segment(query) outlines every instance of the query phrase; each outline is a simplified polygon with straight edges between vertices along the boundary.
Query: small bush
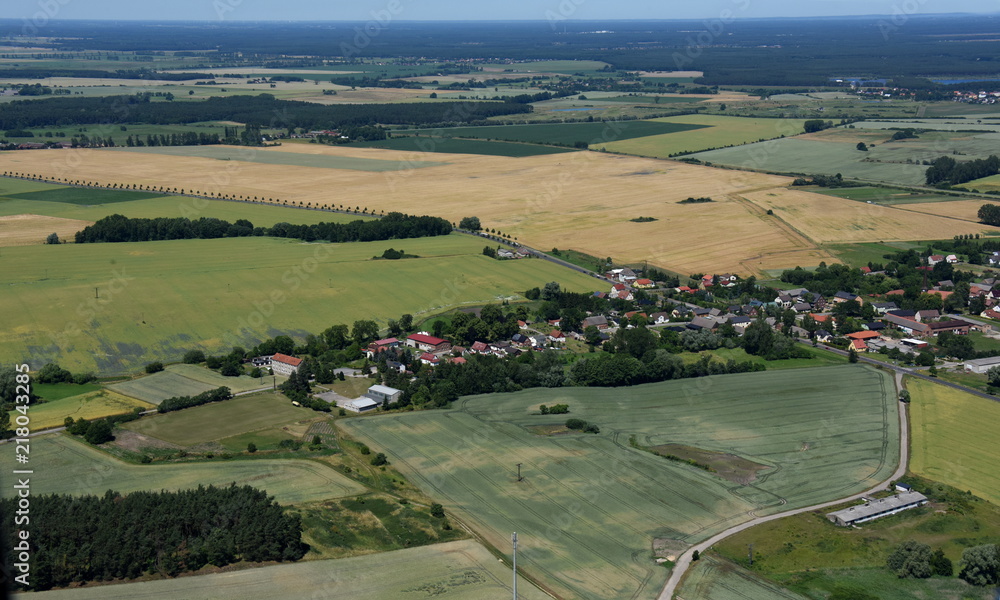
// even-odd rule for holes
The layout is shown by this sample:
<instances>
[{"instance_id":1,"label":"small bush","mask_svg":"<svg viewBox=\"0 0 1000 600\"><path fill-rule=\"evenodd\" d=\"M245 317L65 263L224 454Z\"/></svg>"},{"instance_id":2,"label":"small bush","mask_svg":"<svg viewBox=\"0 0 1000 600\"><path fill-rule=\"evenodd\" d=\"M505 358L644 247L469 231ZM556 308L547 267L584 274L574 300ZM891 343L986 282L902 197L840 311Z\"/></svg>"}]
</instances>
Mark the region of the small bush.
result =
<instances>
[{"instance_id":1,"label":"small bush","mask_svg":"<svg viewBox=\"0 0 1000 600\"><path fill-rule=\"evenodd\" d=\"M150 374L162 371L164 370L164 366L162 362L153 362L146 365L145 368L146 373Z\"/></svg>"}]
</instances>

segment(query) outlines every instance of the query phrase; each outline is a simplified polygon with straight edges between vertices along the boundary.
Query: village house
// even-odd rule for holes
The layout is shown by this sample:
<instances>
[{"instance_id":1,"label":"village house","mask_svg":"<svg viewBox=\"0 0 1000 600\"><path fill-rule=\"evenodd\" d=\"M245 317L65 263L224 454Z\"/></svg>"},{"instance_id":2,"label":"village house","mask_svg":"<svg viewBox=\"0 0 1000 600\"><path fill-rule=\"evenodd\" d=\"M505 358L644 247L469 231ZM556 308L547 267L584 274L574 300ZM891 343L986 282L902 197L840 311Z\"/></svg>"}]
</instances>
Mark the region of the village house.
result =
<instances>
[{"instance_id":1,"label":"village house","mask_svg":"<svg viewBox=\"0 0 1000 600\"><path fill-rule=\"evenodd\" d=\"M447 341L422 332L408 336L406 342L407 346L427 352L432 352L446 350L450 348L451 344Z\"/></svg>"},{"instance_id":2,"label":"village house","mask_svg":"<svg viewBox=\"0 0 1000 600\"><path fill-rule=\"evenodd\" d=\"M591 326L597 327L600 330L606 330L609 326L608 321L606 317L602 315L596 315L585 318L582 322L581 326L584 328Z\"/></svg>"},{"instance_id":3,"label":"village house","mask_svg":"<svg viewBox=\"0 0 1000 600\"><path fill-rule=\"evenodd\" d=\"M276 353L271 357L271 370L277 375L289 376L297 371L303 360L299 358L292 357L284 354Z\"/></svg>"},{"instance_id":4,"label":"village house","mask_svg":"<svg viewBox=\"0 0 1000 600\"><path fill-rule=\"evenodd\" d=\"M563 343L567 340L565 336L560 330L554 330L549 334L548 338L551 342L558 343Z\"/></svg>"},{"instance_id":5,"label":"village house","mask_svg":"<svg viewBox=\"0 0 1000 600\"><path fill-rule=\"evenodd\" d=\"M968 322L959 320L948 320L950 321L932 322L927 324L932 335L938 335L944 332L950 332L957 335L967 335L970 330L970 325Z\"/></svg>"},{"instance_id":6,"label":"village house","mask_svg":"<svg viewBox=\"0 0 1000 600\"><path fill-rule=\"evenodd\" d=\"M366 354L369 359L374 358L377 354L392 348L398 348L401 342L396 338L387 338L385 339L377 340L369 344L366 350Z\"/></svg>"},{"instance_id":7,"label":"village house","mask_svg":"<svg viewBox=\"0 0 1000 600\"><path fill-rule=\"evenodd\" d=\"M650 319L653 324L657 325L661 325L667 323L670 319L670 315L666 312L657 312L650 315Z\"/></svg>"},{"instance_id":8,"label":"village house","mask_svg":"<svg viewBox=\"0 0 1000 600\"><path fill-rule=\"evenodd\" d=\"M883 320L899 329L908 335L920 337L924 337L930 335L931 331L927 325L889 313L884 316Z\"/></svg>"},{"instance_id":9,"label":"village house","mask_svg":"<svg viewBox=\"0 0 1000 600\"><path fill-rule=\"evenodd\" d=\"M829 520L839 526L851 526L901 512L906 510L927 504L928 498L918 492L910 491L897 494L888 498L868 500L862 505L852 507L831 513L826 515Z\"/></svg>"},{"instance_id":10,"label":"village house","mask_svg":"<svg viewBox=\"0 0 1000 600\"><path fill-rule=\"evenodd\" d=\"M397 403L402 394L402 391L391 387L376 384L371 386L368 390L365 395L369 398L381 404L383 403L390 404Z\"/></svg>"},{"instance_id":11,"label":"village house","mask_svg":"<svg viewBox=\"0 0 1000 600\"><path fill-rule=\"evenodd\" d=\"M652 280L643 278L644 279L638 279L634 282L633 287L640 289L650 289L655 287L655 283Z\"/></svg>"}]
</instances>

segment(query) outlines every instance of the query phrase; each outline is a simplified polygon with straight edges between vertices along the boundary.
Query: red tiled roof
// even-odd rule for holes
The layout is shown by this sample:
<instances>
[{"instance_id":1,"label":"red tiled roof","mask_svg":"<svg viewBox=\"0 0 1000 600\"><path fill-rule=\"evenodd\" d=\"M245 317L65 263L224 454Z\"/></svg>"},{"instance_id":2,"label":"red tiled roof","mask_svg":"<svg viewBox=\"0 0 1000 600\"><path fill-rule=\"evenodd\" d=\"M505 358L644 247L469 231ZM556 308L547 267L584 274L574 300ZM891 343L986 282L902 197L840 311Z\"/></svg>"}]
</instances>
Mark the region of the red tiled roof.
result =
<instances>
[{"instance_id":1,"label":"red tiled roof","mask_svg":"<svg viewBox=\"0 0 1000 600\"><path fill-rule=\"evenodd\" d=\"M412 334L406 339L412 340L416 342L436 346L446 342L446 340L432 336L428 335L420 334Z\"/></svg>"},{"instance_id":2,"label":"red tiled roof","mask_svg":"<svg viewBox=\"0 0 1000 600\"><path fill-rule=\"evenodd\" d=\"M648 279L639 279L634 283L637 285L649 285L654 283L652 280Z\"/></svg>"},{"instance_id":3,"label":"red tiled roof","mask_svg":"<svg viewBox=\"0 0 1000 600\"><path fill-rule=\"evenodd\" d=\"M420 356L420 360L424 361L424 360L432 362L436 362L440 359L435 355L429 352L425 352Z\"/></svg>"},{"instance_id":4,"label":"red tiled roof","mask_svg":"<svg viewBox=\"0 0 1000 600\"><path fill-rule=\"evenodd\" d=\"M272 362L278 362L289 365L294 367L298 367L303 361L303 359L297 358L282 354L278 353L273 355Z\"/></svg>"},{"instance_id":5,"label":"red tiled roof","mask_svg":"<svg viewBox=\"0 0 1000 600\"><path fill-rule=\"evenodd\" d=\"M454 357L450 359L450 362L454 364L466 364L467 360L463 357Z\"/></svg>"},{"instance_id":6,"label":"red tiled roof","mask_svg":"<svg viewBox=\"0 0 1000 600\"><path fill-rule=\"evenodd\" d=\"M853 347L856 351L867 350L867 344L862 340L858 339L854 339L851 343L851 347Z\"/></svg>"},{"instance_id":7,"label":"red tiled roof","mask_svg":"<svg viewBox=\"0 0 1000 600\"><path fill-rule=\"evenodd\" d=\"M380 340L376 340L376 341L372 343L376 346L381 346L393 344L398 344L398 339L393 337L394 338L389 338Z\"/></svg>"},{"instance_id":8,"label":"red tiled roof","mask_svg":"<svg viewBox=\"0 0 1000 600\"><path fill-rule=\"evenodd\" d=\"M550 333L550 337L558 339L560 338L564 338L565 337L563 333L558 330L554 330Z\"/></svg>"},{"instance_id":9,"label":"red tiled roof","mask_svg":"<svg viewBox=\"0 0 1000 600\"><path fill-rule=\"evenodd\" d=\"M856 340L862 340L876 338L880 337L880 334L874 331L860 331L854 333L846 334L845 337Z\"/></svg>"}]
</instances>

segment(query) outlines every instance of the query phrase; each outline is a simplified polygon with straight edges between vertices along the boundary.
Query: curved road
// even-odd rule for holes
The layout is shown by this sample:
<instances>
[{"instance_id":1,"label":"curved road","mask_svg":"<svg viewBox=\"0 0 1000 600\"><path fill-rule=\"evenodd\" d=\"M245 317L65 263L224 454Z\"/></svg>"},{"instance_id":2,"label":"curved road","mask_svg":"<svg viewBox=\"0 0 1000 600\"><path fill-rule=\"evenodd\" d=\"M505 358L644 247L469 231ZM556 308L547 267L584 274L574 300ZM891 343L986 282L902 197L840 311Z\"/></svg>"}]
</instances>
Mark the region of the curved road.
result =
<instances>
[{"instance_id":1,"label":"curved road","mask_svg":"<svg viewBox=\"0 0 1000 600\"><path fill-rule=\"evenodd\" d=\"M691 564L692 553L696 550L702 553L715 544L728 537L757 525L789 516L831 507L861 498L884 488L888 483L901 477L905 474L908 463L908 424L906 416L906 404L897 401L900 424L900 460L897 469L889 478L865 492L828 502L756 518L726 530L690 548L679 557L668 581L657 600L672 600L684 575ZM896 368L895 373L897 386L901 385L902 371L914 376L909 370ZM882 363L867 360L864 362Z\"/></svg>"}]
</instances>

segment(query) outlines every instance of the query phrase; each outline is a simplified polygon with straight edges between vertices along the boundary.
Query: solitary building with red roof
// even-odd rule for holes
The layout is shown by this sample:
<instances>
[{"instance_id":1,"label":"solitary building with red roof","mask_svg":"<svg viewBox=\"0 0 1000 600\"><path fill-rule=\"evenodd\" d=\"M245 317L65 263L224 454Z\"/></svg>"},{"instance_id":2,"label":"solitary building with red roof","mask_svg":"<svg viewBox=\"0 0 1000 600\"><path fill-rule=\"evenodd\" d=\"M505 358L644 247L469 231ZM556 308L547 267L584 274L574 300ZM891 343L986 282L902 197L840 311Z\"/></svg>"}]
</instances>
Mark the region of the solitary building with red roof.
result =
<instances>
[{"instance_id":1,"label":"solitary building with red roof","mask_svg":"<svg viewBox=\"0 0 1000 600\"><path fill-rule=\"evenodd\" d=\"M406 345L427 352L432 352L450 349L451 344L446 340L425 334L417 333L407 337Z\"/></svg>"},{"instance_id":2,"label":"solitary building with red roof","mask_svg":"<svg viewBox=\"0 0 1000 600\"><path fill-rule=\"evenodd\" d=\"M273 372L277 375L289 376L293 373L295 373L303 361L301 359L278 353L271 358L271 367Z\"/></svg>"}]
</instances>

